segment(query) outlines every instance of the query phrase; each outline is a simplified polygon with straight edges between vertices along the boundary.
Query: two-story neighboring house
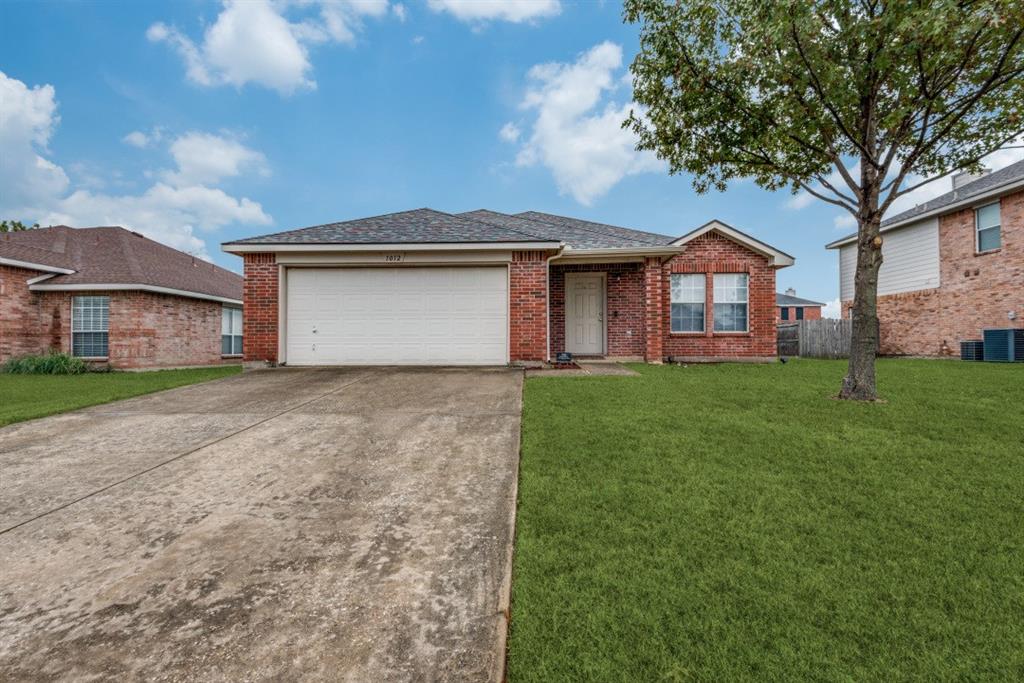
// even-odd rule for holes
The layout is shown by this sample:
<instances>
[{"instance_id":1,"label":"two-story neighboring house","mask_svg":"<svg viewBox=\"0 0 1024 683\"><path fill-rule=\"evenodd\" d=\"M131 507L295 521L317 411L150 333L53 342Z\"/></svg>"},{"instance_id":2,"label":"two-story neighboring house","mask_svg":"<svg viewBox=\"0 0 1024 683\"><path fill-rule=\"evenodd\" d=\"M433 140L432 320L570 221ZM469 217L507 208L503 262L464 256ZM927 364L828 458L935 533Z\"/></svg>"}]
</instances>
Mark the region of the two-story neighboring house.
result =
<instances>
[{"instance_id":1,"label":"two-story neighboring house","mask_svg":"<svg viewBox=\"0 0 1024 683\"><path fill-rule=\"evenodd\" d=\"M881 354L934 356L957 355L960 340L980 339L984 328L1024 327L1024 160L997 171L976 176L962 174L954 177L952 191L885 220L881 225L883 263L879 272L878 303ZM854 277L856 265L856 233L825 245L838 251L843 317L848 317L854 294Z\"/></svg>"}]
</instances>

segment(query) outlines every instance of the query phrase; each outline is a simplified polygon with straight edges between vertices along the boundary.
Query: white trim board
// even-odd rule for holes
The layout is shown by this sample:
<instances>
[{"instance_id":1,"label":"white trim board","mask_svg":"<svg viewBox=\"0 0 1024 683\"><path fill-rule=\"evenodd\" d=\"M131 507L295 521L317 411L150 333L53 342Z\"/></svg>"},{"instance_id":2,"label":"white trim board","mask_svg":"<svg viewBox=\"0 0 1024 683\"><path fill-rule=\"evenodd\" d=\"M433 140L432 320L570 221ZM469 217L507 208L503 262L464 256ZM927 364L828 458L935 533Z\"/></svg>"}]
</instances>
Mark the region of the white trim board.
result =
<instances>
[{"instance_id":1,"label":"white trim board","mask_svg":"<svg viewBox=\"0 0 1024 683\"><path fill-rule=\"evenodd\" d=\"M111 284L95 283L97 284L54 284L31 284L28 288L32 291L143 291L225 303L241 306L243 302L239 300L183 290L152 285L115 283Z\"/></svg>"},{"instance_id":2,"label":"white trim board","mask_svg":"<svg viewBox=\"0 0 1024 683\"><path fill-rule=\"evenodd\" d=\"M77 271L68 269L18 260L6 257L0 256L0 265L4 265L46 272L54 274L73 274Z\"/></svg>"},{"instance_id":3,"label":"white trim board","mask_svg":"<svg viewBox=\"0 0 1024 683\"><path fill-rule=\"evenodd\" d=\"M222 250L228 253L242 254L247 253L310 252L335 252L339 253L350 252L382 251L401 252L432 251L458 251L475 250L480 251L509 250L521 251L526 250L553 250L561 247L564 243L557 241L534 241L530 242L475 242L453 243L377 243L355 244L309 244L287 243L239 244L222 243Z\"/></svg>"}]
</instances>

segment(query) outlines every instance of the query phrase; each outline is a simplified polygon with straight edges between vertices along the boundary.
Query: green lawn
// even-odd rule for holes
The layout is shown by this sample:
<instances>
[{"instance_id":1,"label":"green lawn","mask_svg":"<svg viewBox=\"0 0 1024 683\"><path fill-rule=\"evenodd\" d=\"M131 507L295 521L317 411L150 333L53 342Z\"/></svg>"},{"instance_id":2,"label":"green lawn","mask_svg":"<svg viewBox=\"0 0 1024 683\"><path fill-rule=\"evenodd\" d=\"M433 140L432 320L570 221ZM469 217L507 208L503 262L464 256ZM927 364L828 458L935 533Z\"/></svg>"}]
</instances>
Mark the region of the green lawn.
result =
<instances>
[{"instance_id":1,"label":"green lawn","mask_svg":"<svg viewBox=\"0 0 1024 683\"><path fill-rule=\"evenodd\" d=\"M856 404L833 400L846 365L841 362L798 360L789 364L670 367L636 366L641 377L530 378L526 383L509 658L510 681L1024 680L1024 367L951 361L885 360L877 368L885 404Z\"/></svg>"},{"instance_id":2,"label":"green lawn","mask_svg":"<svg viewBox=\"0 0 1024 683\"><path fill-rule=\"evenodd\" d=\"M12 423L171 388L223 377L241 372L241 365L208 368L143 372L112 372L65 376L0 374L0 426Z\"/></svg>"}]
</instances>

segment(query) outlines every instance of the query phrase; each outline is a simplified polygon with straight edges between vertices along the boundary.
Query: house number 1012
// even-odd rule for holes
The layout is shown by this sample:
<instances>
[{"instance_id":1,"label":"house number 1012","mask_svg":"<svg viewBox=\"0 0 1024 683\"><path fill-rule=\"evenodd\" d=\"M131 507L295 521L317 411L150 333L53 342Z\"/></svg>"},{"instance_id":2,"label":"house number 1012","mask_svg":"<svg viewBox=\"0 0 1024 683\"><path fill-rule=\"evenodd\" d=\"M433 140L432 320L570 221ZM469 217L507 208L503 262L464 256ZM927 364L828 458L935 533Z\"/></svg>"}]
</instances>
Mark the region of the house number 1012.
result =
<instances>
[{"instance_id":1,"label":"house number 1012","mask_svg":"<svg viewBox=\"0 0 1024 683\"><path fill-rule=\"evenodd\" d=\"M403 254L385 254L384 257L385 262L394 263L402 262L403 258Z\"/></svg>"}]
</instances>

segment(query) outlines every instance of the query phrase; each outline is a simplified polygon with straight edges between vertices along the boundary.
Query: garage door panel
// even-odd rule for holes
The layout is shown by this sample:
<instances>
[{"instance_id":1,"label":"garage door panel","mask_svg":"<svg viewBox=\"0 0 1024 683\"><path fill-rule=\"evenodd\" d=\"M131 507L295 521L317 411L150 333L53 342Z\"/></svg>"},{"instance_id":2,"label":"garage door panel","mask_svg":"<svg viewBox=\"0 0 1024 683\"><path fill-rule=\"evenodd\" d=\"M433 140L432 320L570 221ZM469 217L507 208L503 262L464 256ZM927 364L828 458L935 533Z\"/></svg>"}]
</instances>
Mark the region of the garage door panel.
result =
<instances>
[{"instance_id":1,"label":"garage door panel","mask_svg":"<svg viewBox=\"0 0 1024 683\"><path fill-rule=\"evenodd\" d=\"M288 270L287 319L287 361L294 365L385 364L502 364L507 362L507 270L503 267L442 267L434 268L375 268L295 269Z\"/></svg>"}]
</instances>

